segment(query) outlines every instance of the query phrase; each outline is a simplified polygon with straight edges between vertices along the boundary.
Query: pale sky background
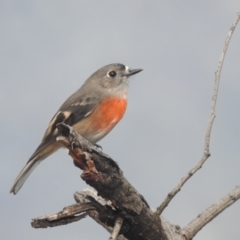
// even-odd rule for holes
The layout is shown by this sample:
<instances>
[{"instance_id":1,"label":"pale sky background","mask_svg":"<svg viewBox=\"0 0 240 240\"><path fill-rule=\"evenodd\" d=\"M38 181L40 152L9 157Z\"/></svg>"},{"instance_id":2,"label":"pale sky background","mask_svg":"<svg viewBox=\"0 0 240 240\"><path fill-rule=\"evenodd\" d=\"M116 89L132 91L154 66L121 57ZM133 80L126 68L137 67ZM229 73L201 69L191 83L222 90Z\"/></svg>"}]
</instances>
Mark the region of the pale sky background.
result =
<instances>
[{"instance_id":1,"label":"pale sky background","mask_svg":"<svg viewBox=\"0 0 240 240\"><path fill-rule=\"evenodd\" d=\"M152 208L156 208L167 194L196 163L201 158L203 151L203 142L208 119L215 72L226 36L240 8L240 0L216 1L165 1L58 1L30 1L0 0L0 106L1 110L0 127L1 136L0 167L0 239L5 240L26 239L43 240L80 240L108 239L109 234L90 218L65 226L48 229L33 229L30 225L31 219L42 215L54 213L66 206L74 203L73 193L88 186L78 177L81 173L73 164L66 150L62 150L51 156L36 169L16 196L9 194L13 181L39 143L50 120L65 99L83 84L86 78L99 68L109 63L118 62L125 64L132 68L143 68L143 71L131 79L129 93L129 105L124 118L106 138L99 142L105 152L118 162L126 177L146 199ZM240 123L240 24L234 33L224 64L217 107L210 148L212 156L203 167L183 188L170 204L163 214L169 221L183 227L205 209L218 200L240 183ZM198 233L195 240L240 240L240 200L225 211Z\"/></svg>"}]
</instances>

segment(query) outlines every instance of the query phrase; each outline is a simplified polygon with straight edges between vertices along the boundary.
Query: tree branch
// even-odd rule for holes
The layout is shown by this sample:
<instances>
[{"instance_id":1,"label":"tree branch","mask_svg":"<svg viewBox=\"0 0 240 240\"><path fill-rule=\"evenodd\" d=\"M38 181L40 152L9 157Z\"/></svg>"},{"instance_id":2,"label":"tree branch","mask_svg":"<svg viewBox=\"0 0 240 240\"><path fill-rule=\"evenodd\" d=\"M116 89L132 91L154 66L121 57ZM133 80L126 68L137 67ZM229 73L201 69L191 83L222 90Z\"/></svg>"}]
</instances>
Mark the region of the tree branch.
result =
<instances>
[{"instance_id":1,"label":"tree branch","mask_svg":"<svg viewBox=\"0 0 240 240\"><path fill-rule=\"evenodd\" d=\"M92 218L109 232L109 233L113 234L113 229L114 223L118 217L116 211L112 207L110 201L106 201L96 194L99 194L93 189L86 189L80 192L76 192L74 195L75 201L78 203L65 208L64 208L62 212L47 216L45 216L32 220L32 226L36 228L40 228L53 227L65 224L71 223L72 218L81 213L83 215L85 210L87 211L84 213ZM181 228L168 222L165 218L161 217L161 221L163 228L168 240L186 240L181 232ZM126 221L122 223L121 232L125 232L128 231L129 225ZM117 240L128 240L122 234L117 237ZM152 239L150 235L150 237L146 239ZM46 221L48 223L46 226ZM67 210L70 209L70 211ZM64 214L61 213L64 212Z\"/></svg>"},{"instance_id":2,"label":"tree branch","mask_svg":"<svg viewBox=\"0 0 240 240\"><path fill-rule=\"evenodd\" d=\"M55 214L40 217L32 220L31 225L35 228L43 228L52 227L69 224L70 223L78 221L86 217L87 214L85 212L92 209L95 209L93 205L91 204L76 204L66 207L61 211ZM79 214L82 213L84 214Z\"/></svg>"},{"instance_id":3,"label":"tree branch","mask_svg":"<svg viewBox=\"0 0 240 240\"><path fill-rule=\"evenodd\" d=\"M221 54L219 64L216 72L215 73L215 82L213 94L212 98L211 109L206 132L205 139L203 156L202 157L195 167L190 170L187 175L183 177L176 187L169 193L168 194L162 203L157 209L155 213L157 214L155 215L161 215L164 210L177 193L178 193L184 184L202 167L205 162L210 156L210 151L209 149L211 132L215 116L215 112L217 99L218 92L220 81L220 77L223 64L227 49L232 35L240 19L240 13L238 13L236 18L226 38L223 50Z\"/></svg>"},{"instance_id":4,"label":"tree branch","mask_svg":"<svg viewBox=\"0 0 240 240\"><path fill-rule=\"evenodd\" d=\"M187 226L183 228L182 233L186 238L187 239L192 239L197 233L200 230L208 223L212 220L219 214L228 207L232 205L234 203L239 199L240 199L240 186L237 186L236 188L231 191L231 192L221 199L216 203L211 206L199 215L198 215L196 219L192 220Z\"/></svg>"},{"instance_id":5,"label":"tree branch","mask_svg":"<svg viewBox=\"0 0 240 240\"><path fill-rule=\"evenodd\" d=\"M122 235L118 236L120 229L124 231L129 228L125 223L125 226L122 222L120 226L119 222L119 218L116 213L111 207L110 202L106 202L105 200L98 196L96 191L92 189L87 189L83 191L74 193L74 197L77 203L70 206L66 207L61 211L55 214L40 217L32 220L31 226L37 228L41 228L54 227L68 224L73 222L78 221L86 217L87 215L91 217L108 231L111 233L114 233L113 238L115 240L127 240ZM118 230L113 231L113 228L109 226L114 224L114 222L117 223Z\"/></svg>"},{"instance_id":6,"label":"tree branch","mask_svg":"<svg viewBox=\"0 0 240 240\"><path fill-rule=\"evenodd\" d=\"M112 218L106 222L108 226L113 227L117 218L121 217L124 221L120 233L124 235L127 239L150 240L157 240L155 239L163 240L167 239L162 227L160 218L153 213L145 200L127 180L123 175L116 162L111 159L110 157L103 153L80 135L69 126L62 123L58 125L60 136L56 139L69 149L69 153L73 159L75 166L83 170L81 177L86 183L95 188L100 196L107 201L109 200L111 209ZM91 202L95 207L96 213L102 213L101 209L93 198ZM87 209L88 213L91 209ZM62 213L57 214L61 216Z\"/></svg>"}]
</instances>

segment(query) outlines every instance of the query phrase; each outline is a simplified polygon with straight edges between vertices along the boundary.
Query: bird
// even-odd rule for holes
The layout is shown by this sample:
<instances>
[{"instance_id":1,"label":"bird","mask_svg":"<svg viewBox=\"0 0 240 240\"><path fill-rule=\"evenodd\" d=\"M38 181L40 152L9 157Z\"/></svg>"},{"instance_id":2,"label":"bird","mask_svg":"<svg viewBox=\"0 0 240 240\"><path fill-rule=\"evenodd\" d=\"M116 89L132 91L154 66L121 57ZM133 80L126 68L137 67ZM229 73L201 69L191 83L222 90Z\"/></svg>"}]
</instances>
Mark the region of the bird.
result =
<instances>
[{"instance_id":1,"label":"bird","mask_svg":"<svg viewBox=\"0 0 240 240\"><path fill-rule=\"evenodd\" d=\"M59 135L57 125L60 123L64 123L69 125L82 136L93 144L95 144L108 134L122 118L127 108L127 94L129 83L129 78L134 75L142 71L144 69L131 69L126 65L119 63L114 63L105 66L99 69L90 76L79 89L68 98L61 106L51 120L47 128L40 144L25 165L15 180L10 192L16 195L29 176L38 165L42 161L64 146L55 139Z\"/></svg>"}]
</instances>

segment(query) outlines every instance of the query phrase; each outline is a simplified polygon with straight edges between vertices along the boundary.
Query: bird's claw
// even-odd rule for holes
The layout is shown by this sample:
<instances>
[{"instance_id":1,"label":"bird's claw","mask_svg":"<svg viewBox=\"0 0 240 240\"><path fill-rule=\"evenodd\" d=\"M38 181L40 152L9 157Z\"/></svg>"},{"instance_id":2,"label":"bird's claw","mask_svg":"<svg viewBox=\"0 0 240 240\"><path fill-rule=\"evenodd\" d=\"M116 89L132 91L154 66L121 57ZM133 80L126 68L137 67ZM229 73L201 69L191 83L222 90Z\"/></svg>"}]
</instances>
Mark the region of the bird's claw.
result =
<instances>
[{"instance_id":1,"label":"bird's claw","mask_svg":"<svg viewBox=\"0 0 240 240\"><path fill-rule=\"evenodd\" d=\"M100 150L102 151L102 146L98 144L95 143L94 146Z\"/></svg>"}]
</instances>

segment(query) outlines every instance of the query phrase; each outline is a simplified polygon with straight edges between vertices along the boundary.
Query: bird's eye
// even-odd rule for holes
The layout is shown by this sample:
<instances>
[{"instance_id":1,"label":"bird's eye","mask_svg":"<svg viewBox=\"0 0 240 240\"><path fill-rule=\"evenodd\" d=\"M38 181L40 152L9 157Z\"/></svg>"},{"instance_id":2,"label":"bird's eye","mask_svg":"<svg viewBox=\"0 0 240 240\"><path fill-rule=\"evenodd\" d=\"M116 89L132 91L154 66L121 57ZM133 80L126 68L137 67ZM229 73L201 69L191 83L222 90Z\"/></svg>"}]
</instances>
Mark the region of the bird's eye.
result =
<instances>
[{"instance_id":1,"label":"bird's eye","mask_svg":"<svg viewBox=\"0 0 240 240\"><path fill-rule=\"evenodd\" d=\"M108 74L108 76L112 77L112 78L116 76L117 75L116 71L110 71Z\"/></svg>"}]
</instances>

